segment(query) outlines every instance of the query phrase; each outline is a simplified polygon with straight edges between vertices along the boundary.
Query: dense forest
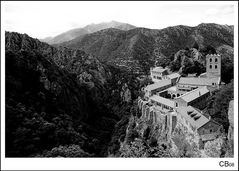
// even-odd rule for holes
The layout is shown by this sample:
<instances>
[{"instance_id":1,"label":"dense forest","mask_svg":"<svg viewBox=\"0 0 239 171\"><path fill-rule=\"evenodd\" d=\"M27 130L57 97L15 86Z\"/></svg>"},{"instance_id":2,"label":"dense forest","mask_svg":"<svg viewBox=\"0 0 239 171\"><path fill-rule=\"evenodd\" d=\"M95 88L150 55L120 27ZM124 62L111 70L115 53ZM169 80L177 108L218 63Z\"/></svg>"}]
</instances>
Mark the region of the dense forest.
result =
<instances>
[{"instance_id":1,"label":"dense forest","mask_svg":"<svg viewBox=\"0 0 239 171\"><path fill-rule=\"evenodd\" d=\"M100 63L97 59L78 50L62 49L57 49L30 37L16 33L12 33L6 32L6 136L6 156L10 157L43 156L65 156L69 157L92 156L108 156L108 144L111 143L111 138L116 124L118 129L122 129L122 135L125 131L127 122L127 113L130 114L130 110L131 102L138 97L139 89L140 85L135 76L120 70L111 66L106 66Z\"/></svg>"}]
</instances>

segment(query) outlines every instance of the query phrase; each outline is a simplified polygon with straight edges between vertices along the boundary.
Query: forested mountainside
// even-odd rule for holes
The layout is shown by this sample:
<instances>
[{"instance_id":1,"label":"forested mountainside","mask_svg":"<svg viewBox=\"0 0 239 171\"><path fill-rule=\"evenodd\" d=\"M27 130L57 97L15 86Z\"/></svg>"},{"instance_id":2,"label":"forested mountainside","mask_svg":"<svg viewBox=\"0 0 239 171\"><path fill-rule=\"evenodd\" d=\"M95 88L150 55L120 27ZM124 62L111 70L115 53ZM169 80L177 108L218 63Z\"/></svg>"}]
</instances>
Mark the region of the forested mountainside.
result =
<instances>
[{"instance_id":1,"label":"forested mountainside","mask_svg":"<svg viewBox=\"0 0 239 171\"><path fill-rule=\"evenodd\" d=\"M110 21L112 22L105 22L97 24L90 24L82 28L78 28L67 31L54 37L48 37L44 39L43 39L40 41L46 42L50 44L54 44L61 43L67 41L69 41L79 36L92 33L98 31L109 28L116 28L122 30L129 30L135 28L135 26L125 23L123 23L115 21Z\"/></svg>"},{"instance_id":2,"label":"forested mountainside","mask_svg":"<svg viewBox=\"0 0 239 171\"><path fill-rule=\"evenodd\" d=\"M52 46L32 38L25 34L10 32L5 32L6 54L6 157L103 157L107 156L122 157L217 157L232 156L233 151L231 143L220 138L208 143L203 151L195 143L197 136L191 137L183 125L178 125L175 132L170 141L166 141L167 135L162 129L161 125L153 125L141 119L135 99L141 94L141 88L151 81L140 76L149 73L149 68L155 65L168 67L173 71L179 71L182 75L196 72L197 75L205 71L205 55L219 53L222 57L222 81L226 83L220 90L215 92L208 100L207 110L213 119L223 125L226 134L232 132L233 126L228 116L229 103L233 98L233 26L226 26L214 24L201 24L196 27L179 26L158 30L153 30L142 28L133 29L126 31L115 28L105 29L94 33L81 36L71 41Z\"/></svg>"},{"instance_id":3,"label":"forested mountainside","mask_svg":"<svg viewBox=\"0 0 239 171\"><path fill-rule=\"evenodd\" d=\"M6 32L5 37L6 49L6 157L22 157L35 156L58 157L56 156L68 157L107 156L110 143L115 149L119 149L119 143L111 140L114 135L118 136L115 127L122 132L121 136L124 134L131 108L131 103L138 95L139 83L135 76L117 69L111 66L107 66L98 61L95 57L91 56L80 50L72 50L68 48L56 48L32 38L25 34L22 34Z\"/></svg>"},{"instance_id":4,"label":"forested mountainside","mask_svg":"<svg viewBox=\"0 0 239 171\"><path fill-rule=\"evenodd\" d=\"M234 27L232 26L215 24L211 23L207 24L204 23L194 27L180 25L158 30L154 29L141 28L137 28L126 31L113 28L103 30L90 34L80 36L70 41L59 44L56 46L68 46L66 47L81 49L88 53L90 53L95 56L101 61L127 68L129 70L133 70L137 72L143 71L141 72L147 73L150 66L154 65L155 60L165 57L171 60L174 59L173 55L180 50L193 47L196 42L200 51L204 51L209 45L215 48L219 52L232 58L231 52L233 48L233 43Z\"/></svg>"}]
</instances>

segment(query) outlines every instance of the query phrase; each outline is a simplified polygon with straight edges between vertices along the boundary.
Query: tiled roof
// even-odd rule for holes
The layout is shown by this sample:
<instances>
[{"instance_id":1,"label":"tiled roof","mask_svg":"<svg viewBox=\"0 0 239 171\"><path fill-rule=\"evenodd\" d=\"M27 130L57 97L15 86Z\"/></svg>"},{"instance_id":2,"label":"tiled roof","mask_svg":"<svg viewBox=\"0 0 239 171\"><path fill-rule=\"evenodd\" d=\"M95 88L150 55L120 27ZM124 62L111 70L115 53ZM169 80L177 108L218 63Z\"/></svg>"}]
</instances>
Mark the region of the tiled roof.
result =
<instances>
[{"instance_id":1,"label":"tiled roof","mask_svg":"<svg viewBox=\"0 0 239 171\"><path fill-rule=\"evenodd\" d=\"M206 85L208 86L213 84L211 83L218 83L220 81L220 77L216 77L210 78L204 77L198 78L200 77L181 77L178 82L180 84L198 85Z\"/></svg>"},{"instance_id":2,"label":"tiled roof","mask_svg":"<svg viewBox=\"0 0 239 171\"><path fill-rule=\"evenodd\" d=\"M217 133L213 133L209 134L206 134L200 135L200 137L202 140L203 141L207 141L216 139L218 135Z\"/></svg>"},{"instance_id":3,"label":"tiled roof","mask_svg":"<svg viewBox=\"0 0 239 171\"><path fill-rule=\"evenodd\" d=\"M162 72L161 73L167 70L168 69L165 69L161 67L156 67L151 70L153 71L158 72Z\"/></svg>"},{"instance_id":4,"label":"tiled roof","mask_svg":"<svg viewBox=\"0 0 239 171\"><path fill-rule=\"evenodd\" d=\"M167 99L157 95L154 95L150 97L150 100L152 100L160 103L168 106L174 108L174 101Z\"/></svg>"},{"instance_id":5,"label":"tiled roof","mask_svg":"<svg viewBox=\"0 0 239 171\"><path fill-rule=\"evenodd\" d=\"M190 102L199 97L207 93L209 93L209 91L205 85L204 87L198 88L189 92L188 92L177 98L174 100L178 99L182 99L187 102Z\"/></svg>"},{"instance_id":6,"label":"tiled roof","mask_svg":"<svg viewBox=\"0 0 239 171\"><path fill-rule=\"evenodd\" d=\"M171 84L171 80L162 80L156 83L152 84L151 84L145 87L145 90L151 91L152 90L158 89L158 88L166 86Z\"/></svg>"},{"instance_id":7,"label":"tiled roof","mask_svg":"<svg viewBox=\"0 0 239 171\"><path fill-rule=\"evenodd\" d=\"M177 78L180 77L180 74L176 73L173 73L167 76L167 77L171 79Z\"/></svg>"},{"instance_id":8,"label":"tiled roof","mask_svg":"<svg viewBox=\"0 0 239 171\"><path fill-rule=\"evenodd\" d=\"M185 118L191 125L197 129L204 125L208 122L209 122L209 119L203 115L200 111L195 108L191 106L186 106L188 107L179 107L177 110L177 112Z\"/></svg>"}]
</instances>

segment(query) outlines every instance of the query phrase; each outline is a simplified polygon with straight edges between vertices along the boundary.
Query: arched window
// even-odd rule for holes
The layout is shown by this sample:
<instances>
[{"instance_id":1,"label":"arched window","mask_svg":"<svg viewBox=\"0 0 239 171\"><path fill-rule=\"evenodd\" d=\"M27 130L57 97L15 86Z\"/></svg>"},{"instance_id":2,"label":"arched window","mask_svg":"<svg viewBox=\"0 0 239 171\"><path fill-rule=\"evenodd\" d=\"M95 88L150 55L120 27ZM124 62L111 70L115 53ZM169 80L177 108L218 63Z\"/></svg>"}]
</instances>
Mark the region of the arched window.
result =
<instances>
[{"instance_id":1,"label":"arched window","mask_svg":"<svg viewBox=\"0 0 239 171\"><path fill-rule=\"evenodd\" d=\"M217 69L217 65L215 65L215 69Z\"/></svg>"},{"instance_id":2,"label":"arched window","mask_svg":"<svg viewBox=\"0 0 239 171\"><path fill-rule=\"evenodd\" d=\"M209 62L212 62L212 58L208 59L211 61Z\"/></svg>"},{"instance_id":3,"label":"arched window","mask_svg":"<svg viewBox=\"0 0 239 171\"><path fill-rule=\"evenodd\" d=\"M212 65L210 65L209 68L212 69Z\"/></svg>"},{"instance_id":4,"label":"arched window","mask_svg":"<svg viewBox=\"0 0 239 171\"><path fill-rule=\"evenodd\" d=\"M219 59L215 58L215 62L219 61L217 60Z\"/></svg>"}]
</instances>

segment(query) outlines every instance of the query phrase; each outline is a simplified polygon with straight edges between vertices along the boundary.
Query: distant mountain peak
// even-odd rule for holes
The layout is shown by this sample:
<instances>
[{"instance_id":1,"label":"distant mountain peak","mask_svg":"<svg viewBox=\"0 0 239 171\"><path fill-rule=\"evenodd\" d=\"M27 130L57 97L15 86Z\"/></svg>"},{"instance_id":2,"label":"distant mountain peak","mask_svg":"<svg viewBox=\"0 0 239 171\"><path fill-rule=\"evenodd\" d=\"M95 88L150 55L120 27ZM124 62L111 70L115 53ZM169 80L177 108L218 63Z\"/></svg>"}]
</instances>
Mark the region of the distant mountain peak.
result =
<instances>
[{"instance_id":1,"label":"distant mountain peak","mask_svg":"<svg viewBox=\"0 0 239 171\"><path fill-rule=\"evenodd\" d=\"M117 28L121 30L129 30L135 28L135 26L129 24L116 21L113 20L108 22L103 22L96 24L91 24L84 27L82 27L92 33L98 31L109 28Z\"/></svg>"},{"instance_id":2,"label":"distant mountain peak","mask_svg":"<svg viewBox=\"0 0 239 171\"><path fill-rule=\"evenodd\" d=\"M109 28L115 28L121 30L128 30L136 28L135 26L125 23L117 22L119 21L111 20L113 21L99 23L97 24L93 23L85 26L86 27L80 28L76 28L62 33L54 37L48 37L44 39L42 39L40 40L51 44L57 44L75 39L76 38L83 35L96 32L102 30Z\"/></svg>"}]
</instances>

